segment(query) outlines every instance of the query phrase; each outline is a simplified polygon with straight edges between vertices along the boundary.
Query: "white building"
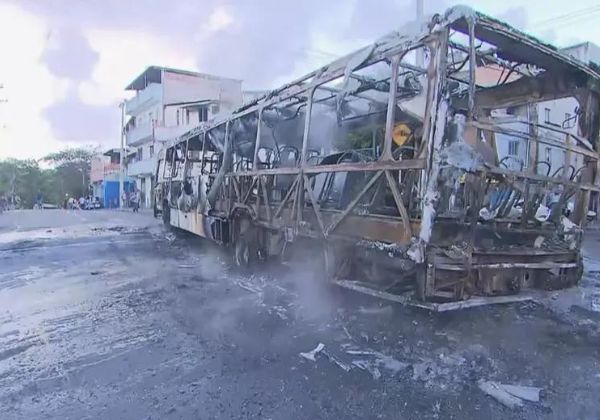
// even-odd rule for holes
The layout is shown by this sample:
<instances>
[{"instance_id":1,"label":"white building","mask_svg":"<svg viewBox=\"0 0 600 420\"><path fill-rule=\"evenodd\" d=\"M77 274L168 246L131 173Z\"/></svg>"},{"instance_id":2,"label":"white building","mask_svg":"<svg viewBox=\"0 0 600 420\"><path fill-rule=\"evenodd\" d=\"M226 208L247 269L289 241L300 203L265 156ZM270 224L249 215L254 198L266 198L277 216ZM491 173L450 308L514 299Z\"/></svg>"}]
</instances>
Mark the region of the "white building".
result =
<instances>
[{"instance_id":1,"label":"white building","mask_svg":"<svg viewBox=\"0 0 600 420\"><path fill-rule=\"evenodd\" d=\"M94 156L91 161L90 180L91 191L93 197L97 197L105 208L114 208L119 207L120 203L119 191L120 173L120 156L121 150L116 148L112 148L101 154ZM129 178L124 178L125 188L128 190L134 181Z\"/></svg>"},{"instance_id":2,"label":"white building","mask_svg":"<svg viewBox=\"0 0 600 420\"><path fill-rule=\"evenodd\" d=\"M125 113L129 118L125 126L126 142L127 146L136 152L127 165L127 174L135 179L137 187L141 194L141 206L150 208L151 202L156 155L166 141L173 139L204 122L209 121L219 114L230 112L242 104L243 99L240 80L223 78L211 75L162 67L150 66L125 88L129 91L135 91L135 96L125 102Z\"/></svg>"},{"instance_id":3,"label":"white building","mask_svg":"<svg viewBox=\"0 0 600 420\"><path fill-rule=\"evenodd\" d=\"M554 100L537 103L535 111L530 109L526 106L503 110L494 116L496 121L509 129L527 131L526 123L532 118L533 111L537 114L538 136L563 143L566 137L560 130L576 135L578 134L578 120L577 111L578 103L575 98L563 98ZM526 167L528 160L529 151L526 143L505 134L499 134L495 136L499 160L504 159L505 164L513 169L519 169L520 164ZM537 144L537 162L547 162L547 164L538 163L537 173L552 175L558 171L557 175L561 175L567 152L561 148L546 144ZM561 52L570 55L587 64L591 62L600 64L600 48L591 42L585 42L562 49ZM572 155L570 164L574 167L568 170L567 174L570 175L584 164L582 156Z\"/></svg>"}]
</instances>

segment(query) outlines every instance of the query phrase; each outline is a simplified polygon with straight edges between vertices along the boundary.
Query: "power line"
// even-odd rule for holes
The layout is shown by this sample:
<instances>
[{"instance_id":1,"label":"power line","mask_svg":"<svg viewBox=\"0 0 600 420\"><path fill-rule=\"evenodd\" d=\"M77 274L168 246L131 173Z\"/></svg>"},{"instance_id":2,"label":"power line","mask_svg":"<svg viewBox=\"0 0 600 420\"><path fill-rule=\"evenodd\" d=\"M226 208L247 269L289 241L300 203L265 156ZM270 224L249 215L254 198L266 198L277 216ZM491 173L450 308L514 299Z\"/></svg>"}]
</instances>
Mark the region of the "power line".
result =
<instances>
[{"instance_id":1,"label":"power line","mask_svg":"<svg viewBox=\"0 0 600 420\"><path fill-rule=\"evenodd\" d=\"M578 18L565 21L561 21L553 25L549 26L544 26L540 29L555 29L567 27L585 22L597 17L600 10L583 16L581 16Z\"/></svg>"},{"instance_id":2,"label":"power line","mask_svg":"<svg viewBox=\"0 0 600 420\"><path fill-rule=\"evenodd\" d=\"M563 26L572 24L583 19L587 19L594 16L596 13L600 12L600 5L598 5L574 11L543 20L534 23L530 26L536 29L540 27L556 26Z\"/></svg>"},{"instance_id":3,"label":"power line","mask_svg":"<svg viewBox=\"0 0 600 420\"><path fill-rule=\"evenodd\" d=\"M535 25L543 25L570 18L575 17L589 13L600 9L600 5L595 5L597 6L593 6L573 11L534 22Z\"/></svg>"}]
</instances>

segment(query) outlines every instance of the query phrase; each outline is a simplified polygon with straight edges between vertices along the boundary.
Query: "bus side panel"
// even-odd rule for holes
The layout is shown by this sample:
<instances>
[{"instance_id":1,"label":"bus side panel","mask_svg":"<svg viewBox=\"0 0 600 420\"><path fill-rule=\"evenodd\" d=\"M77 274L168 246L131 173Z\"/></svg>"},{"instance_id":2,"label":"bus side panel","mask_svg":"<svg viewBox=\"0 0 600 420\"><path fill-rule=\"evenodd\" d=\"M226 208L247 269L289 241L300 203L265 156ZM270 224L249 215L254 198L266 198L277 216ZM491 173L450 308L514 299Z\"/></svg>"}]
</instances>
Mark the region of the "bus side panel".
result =
<instances>
[{"instance_id":1,"label":"bus side panel","mask_svg":"<svg viewBox=\"0 0 600 420\"><path fill-rule=\"evenodd\" d=\"M211 224L216 222L214 218L195 212L184 212L178 209L170 208L170 224L175 227L188 231L194 234L208 239L215 240L212 233Z\"/></svg>"}]
</instances>

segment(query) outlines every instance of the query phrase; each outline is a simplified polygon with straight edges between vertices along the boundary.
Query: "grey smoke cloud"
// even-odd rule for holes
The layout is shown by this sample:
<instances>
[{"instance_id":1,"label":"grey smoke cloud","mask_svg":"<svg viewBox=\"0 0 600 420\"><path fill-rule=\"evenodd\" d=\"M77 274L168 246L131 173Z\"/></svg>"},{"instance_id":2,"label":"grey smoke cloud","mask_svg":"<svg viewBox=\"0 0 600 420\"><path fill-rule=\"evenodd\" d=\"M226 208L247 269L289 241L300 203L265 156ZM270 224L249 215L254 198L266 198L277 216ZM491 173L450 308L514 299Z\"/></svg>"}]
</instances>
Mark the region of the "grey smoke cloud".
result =
<instances>
[{"instance_id":1,"label":"grey smoke cloud","mask_svg":"<svg viewBox=\"0 0 600 420\"><path fill-rule=\"evenodd\" d=\"M48 120L55 135L59 139L70 142L79 142L88 144L95 143L101 143L108 138L114 139L115 144L118 141L120 117L119 109L116 107L91 105L83 103L79 98L75 89L71 89L67 94L65 99L50 106L44 111L44 115Z\"/></svg>"},{"instance_id":2,"label":"grey smoke cloud","mask_svg":"<svg viewBox=\"0 0 600 420\"><path fill-rule=\"evenodd\" d=\"M400 26L415 17L415 0L378 0L375 4L367 0L350 1L346 0L306 0L299 2L272 0L248 1L236 0L180 0L176 1L158 0L147 0L142 3L117 0L90 0L83 2L68 0L23 0L15 3L47 19L52 28L70 28L59 32L62 47L58 54L49 56L47 64L62 74L68 71L78 77L86 73L96 54L81 36L81 29L121 29L142 30L193 48L197 53L196 60L201 71L218 73L244 79L253 87L261 87L293 70L297 62L304 60L309 52L311 30L316 29L328 33L333 39L370 41ZM219 7L230 12L235 20L233 24L211 34L205 30L211 15ZM447 0L428 0L425 5L425 13L439 12L447 7ZM68 69L58 69L60 59L69 60ZM74 52L71 58L64 55L69 51ZM352 9L348 20L347 8Z\"/></svg>"},{"instance_id":3,"label":"grey smoke cloud","mask_svg":"<svg viewBox=\"0 0 600 420\"><path fill-rule=\"evenodd\" d=\"M99 54L91 48L89 42L78 27L74 26L66 26L61 28L52 30L48 35L48 45L42 57L42 61L55 76L74 80L85 80L89 78L98 59Z\"/></svg>"}]
</instances>

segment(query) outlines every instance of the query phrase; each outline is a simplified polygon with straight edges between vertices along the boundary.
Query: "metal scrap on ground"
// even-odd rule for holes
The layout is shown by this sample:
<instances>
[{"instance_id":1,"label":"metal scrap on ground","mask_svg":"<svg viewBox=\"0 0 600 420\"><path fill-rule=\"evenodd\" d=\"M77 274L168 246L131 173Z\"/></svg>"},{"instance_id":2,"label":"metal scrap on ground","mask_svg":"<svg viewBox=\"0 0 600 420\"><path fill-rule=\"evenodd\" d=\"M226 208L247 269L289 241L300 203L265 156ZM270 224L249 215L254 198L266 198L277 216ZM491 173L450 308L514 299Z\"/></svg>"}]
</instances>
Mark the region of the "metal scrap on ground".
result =
<instances>
[{"instance_id":1,"label":"metal scrap on ground","mask_svg":"<svg viewBox=\"0 0 600 420\"><path fill-rule=\"evenodd\" d=\"M503 384L497 382L481 380L478 383L478 387L485 393L495 399L502 404L512 409L524 406L523 405L523 401L536 402L540 401L541 388L526 386Z\"/></svg>"},{"instance_id":2,"label":"metal scrap on ground","mask_svg":"<svg viewBox=\"0 0 600 420\"><path fill-rule=\"evenodd\" d=\"M324 343L319 343L314 349L308 352L303 352L299 353L299 356L311 361L315 362L316 360L316 355L320 353L325 347Z\"/></svg>"}]
</instances>

